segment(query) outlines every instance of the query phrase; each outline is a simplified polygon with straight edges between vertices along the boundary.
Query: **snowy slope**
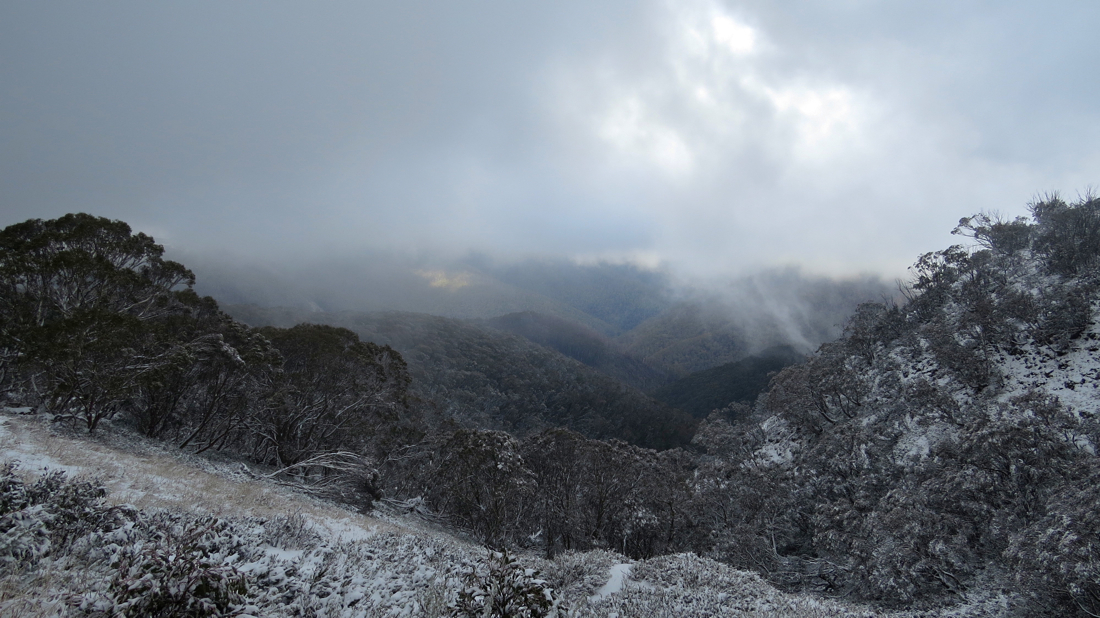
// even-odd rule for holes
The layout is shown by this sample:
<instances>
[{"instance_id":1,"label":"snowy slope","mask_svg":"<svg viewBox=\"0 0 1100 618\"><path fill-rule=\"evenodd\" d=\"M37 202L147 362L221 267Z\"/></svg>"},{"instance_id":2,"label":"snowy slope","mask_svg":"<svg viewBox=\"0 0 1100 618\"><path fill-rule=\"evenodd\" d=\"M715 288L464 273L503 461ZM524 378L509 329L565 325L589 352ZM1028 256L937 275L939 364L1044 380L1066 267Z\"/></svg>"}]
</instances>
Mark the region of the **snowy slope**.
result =
<instances>
[{"instance_id":1,"label":"snowy slope","mask_svg":"<svg viewBox=\"0 0 1100 618\"><path fill-rule=\"evenodd\" d=\"M275 616L442 616L469 573L486 559L486 550L460 540L418 520L394 515L370 518L247 478L238 464L191 457L124 433L107 431L92 439L51 426L45 419L6 408L0 415L0 459L20 461L21 469L31 478L48 470L63 470L71 477L95 477L109 490L108 503L130 505L144 514L215 515L227 525L220 540L236 549L212 555L248 576L251 591L236 615ZM634 562L612 552L596 551L583 554L564 554L552 561L521 555L521 563L538 570L562 601L560 615L640 617L675 615L680 618L711 616L804 616L837 617L885 615L839 603L780 593L757 576L688 554ZM93 551L43 557L31 568L4 571L0 587L0 615L59 615L82 603L87 610L102 606L112 571L108 563L91 561ZM121 529L99 539L108 547L132 542L133 530ZM77 563L83 567L80 576L73 575Z\"/></svg>"}]
</instances>

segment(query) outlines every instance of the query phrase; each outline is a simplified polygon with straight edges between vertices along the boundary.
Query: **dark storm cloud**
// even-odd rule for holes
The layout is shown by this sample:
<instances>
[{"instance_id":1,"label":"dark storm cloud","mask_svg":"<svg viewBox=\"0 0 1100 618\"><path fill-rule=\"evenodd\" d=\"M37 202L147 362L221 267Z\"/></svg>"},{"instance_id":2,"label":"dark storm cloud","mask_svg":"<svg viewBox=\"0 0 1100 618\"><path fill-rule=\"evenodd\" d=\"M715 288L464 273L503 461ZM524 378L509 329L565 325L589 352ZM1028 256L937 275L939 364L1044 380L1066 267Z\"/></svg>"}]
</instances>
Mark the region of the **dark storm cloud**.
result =
<instances>
[{"instance_id":1,"label":"dark storm cloud","mask_svg":"<svg viewBox=\"0 0 1100 618\"><path fill-rule=\"evenodd\" d=\"M0 18L0 224L82 210L126 220L161 240L194 251L215 249L270 258L309 259L368 248L403 253L468 251L662 261L689 274L709 274L775 263L802 263L817 272L883 271L895 275L920 252L944 247L954 220L980 209L999 209L1016 215L1037 191L1081 189L1098 181L1100 122L1092 65L1100 47L1091 31L1100 13L1092 3L895 3L853 0L846 2L453 3L431 2L381 3L6 3Z\"/></svg>"}]
</instances>

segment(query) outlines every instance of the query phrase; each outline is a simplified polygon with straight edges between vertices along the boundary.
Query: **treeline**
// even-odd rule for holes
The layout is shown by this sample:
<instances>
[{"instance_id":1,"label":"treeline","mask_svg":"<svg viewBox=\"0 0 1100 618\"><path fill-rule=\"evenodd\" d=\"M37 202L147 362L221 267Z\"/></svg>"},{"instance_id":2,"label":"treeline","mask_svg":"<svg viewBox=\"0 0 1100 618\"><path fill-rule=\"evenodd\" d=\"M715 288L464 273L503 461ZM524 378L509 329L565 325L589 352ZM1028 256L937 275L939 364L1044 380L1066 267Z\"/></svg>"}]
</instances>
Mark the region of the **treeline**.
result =
<instances>
[{"instance_id":1,"label":"treeline","mask_svg":"<svg viewBox=\"0 0 1100 618\"><path fill-rule=\"evenodd\" d=\"M348 499L370 501L373 487L371 457L400 434L410 379L403 358L391 348L361 341L353 332L327 326L303 325L288 329L253 329L233 320L210 298L201 298L193 292L194 275L181 264L163 259L163 248L147 235L133 233L124 222L73 213L52 221L32 220L0 230L0 385L8 398L95 432L104 420L123 418L146 436L169 441L189 451L230 450L255 462L292 472L298 479L324 479L330 490Z\"/></svg>"}]
</instances>

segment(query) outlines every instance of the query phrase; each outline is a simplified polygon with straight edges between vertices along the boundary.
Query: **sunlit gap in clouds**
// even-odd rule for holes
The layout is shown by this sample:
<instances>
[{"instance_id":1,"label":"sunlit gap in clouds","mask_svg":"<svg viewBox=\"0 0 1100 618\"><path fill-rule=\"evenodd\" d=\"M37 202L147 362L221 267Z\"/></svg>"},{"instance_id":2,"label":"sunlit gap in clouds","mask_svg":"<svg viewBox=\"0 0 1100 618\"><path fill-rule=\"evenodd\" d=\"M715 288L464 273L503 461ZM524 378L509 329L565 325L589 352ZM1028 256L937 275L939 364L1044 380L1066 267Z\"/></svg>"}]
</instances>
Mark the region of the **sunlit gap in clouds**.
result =
<instances>
[{"instance_id":1,"label":"sunlit gap in clouds","mask_svg":"<svg viewBox=\"0 0 1100 618\"><path fill-rule=\"evenodd\" d=\"M700 170L723 165L726 160L748 150L766 150L777 158L793 154L796 161L809 163L827 156L835 156L862 139L862 130L875 106L868 96L842 83L787 76L761 70L768 58L781 52L763 32L729 14L716 4L707 3L683 9L669 6L660 65L643 72L629 72L604 62L592 67L578 67L564 96L589 102L589 109L581 110L580 120L590 122L590 132L606 146L605 155L612 165L646 174L656 172L665 178L680 178ZM577 96L577 89L586 90L585 95Z\"/></svg>"},{"instance_id":2,"label":"sunlit gap in clouds","mask_svg":"<svg viewBox=\"0 0 1100 618\"><path fill-rule=\"evenodd\" d=\"M708 263L717 268L777 257L777 248L816 261L834 251L814 237L818 228L792 222L828 214L807 212L808 197L835 195L860 184L869 160L881 160L882 144L874 139L882 108L868 90L784 62L786 50L751 18L730 12L716 2L662 4L650 20L655 34L642 57L627 56L610 48L601 56L577 58L557 74L557 113L570 134L588 137L592 166L583 172L607 182L644 188L633 194L622 193L622 199L638 198L627 209L657 222L652 245L636 249L693 268Z\"/></svg>"}]
</instances>

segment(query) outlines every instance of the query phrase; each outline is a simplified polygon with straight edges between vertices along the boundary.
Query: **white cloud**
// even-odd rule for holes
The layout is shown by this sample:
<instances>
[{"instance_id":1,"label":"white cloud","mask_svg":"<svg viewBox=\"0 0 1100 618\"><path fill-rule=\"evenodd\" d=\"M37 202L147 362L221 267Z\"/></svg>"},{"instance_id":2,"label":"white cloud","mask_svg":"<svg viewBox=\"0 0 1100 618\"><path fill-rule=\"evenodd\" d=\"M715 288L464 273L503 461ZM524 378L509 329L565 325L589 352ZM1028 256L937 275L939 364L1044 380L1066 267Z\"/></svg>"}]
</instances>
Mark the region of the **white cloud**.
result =
<instances>
[{"instance_id":1,"label":"white cloud","mask_svg":"<svg viewBox=\"0 0 1100 618\"><path fill-rule=\"evenodd\" d=\"M748 55L757 51L757 34L756 30L718 11L711 18L711 28L715 42L722 45L731 53L736 56Z\"/></svg>"},{"instance_id":2,"label":"white cloud","mask_svg":"<svg viewBox=\"0 0 1100 618\"><path fill-rule=\"evenodd\" d=\"M669 175L680 175L690 172L693 164L693 155L686 143L674 129L658 121L639 97L631 96L612 103L597 127L597 135L617 150L619 155L627 159L641 158L659 170Z\"/></svg>"},{"instance_id":3,"label":"white cloud","mask_svg":"<svg viewBox=\"0 0 1100 618\"><path fill-rule=\"evenodd\" d=\"M859 139L866 116L865 110L874 103L862 101L849 87L841 85L828 85L818 88L810 88L795 86L782 86L778 89L763 84L759 89L770 101L783 119L792 122L798 135L793 151L803 160L821 160L845 150L853 150L854 142Z\"/></svg>"}]
</instances>

